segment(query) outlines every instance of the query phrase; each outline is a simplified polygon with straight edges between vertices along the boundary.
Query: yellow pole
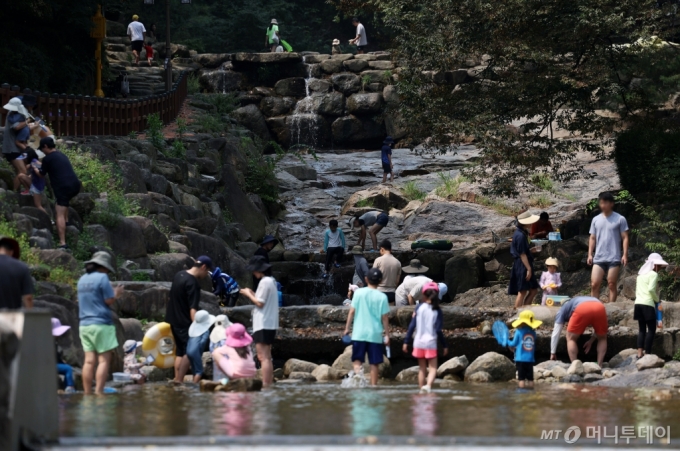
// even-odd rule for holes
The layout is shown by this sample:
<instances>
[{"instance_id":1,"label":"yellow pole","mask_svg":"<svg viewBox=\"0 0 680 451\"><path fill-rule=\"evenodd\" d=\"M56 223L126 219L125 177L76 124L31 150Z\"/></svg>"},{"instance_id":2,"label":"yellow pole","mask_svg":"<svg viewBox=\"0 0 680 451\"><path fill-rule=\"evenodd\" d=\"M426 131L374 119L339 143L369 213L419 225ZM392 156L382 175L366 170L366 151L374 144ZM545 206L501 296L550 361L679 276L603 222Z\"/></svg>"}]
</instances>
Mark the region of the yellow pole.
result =
<instances>
[{"instance_id":1,"label":"yellow pole","mask_svg":"<svg viewBox=\"0 0 680 451\"><path fill-rule=\"evenodd\" d=\"M92 19L93 23L93 27L90 36L96 40L97 47L95 52L96 66L96 85L95 96L100 97L104 97L104 93L102 89L102 53L101 55L102 42L106 35L106 20L101 11L101 5L98 5L98 9L95 15Z\"/></svg>"},{"instance_id":2,"label":"yellow pole","mask_svg":"<svg viewBox=\"0 0 680 451\"><path fill-rule=\"evenodd\" d=\"M96 85L95 96L100 98L104 97L104 93L102 89L102 61L101 54L102 40L97 38L97 48L95 53L96 63Z\"/></svg>"}]
</instances>

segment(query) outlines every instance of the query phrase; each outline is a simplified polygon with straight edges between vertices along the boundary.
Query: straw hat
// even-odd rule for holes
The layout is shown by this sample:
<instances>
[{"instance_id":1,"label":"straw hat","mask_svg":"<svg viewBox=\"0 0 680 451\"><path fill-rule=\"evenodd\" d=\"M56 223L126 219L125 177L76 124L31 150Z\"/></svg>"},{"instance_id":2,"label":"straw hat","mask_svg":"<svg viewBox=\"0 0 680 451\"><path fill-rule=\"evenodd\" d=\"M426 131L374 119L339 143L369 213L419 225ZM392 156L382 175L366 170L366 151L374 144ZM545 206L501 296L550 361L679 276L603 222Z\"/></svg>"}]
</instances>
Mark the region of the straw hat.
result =
<instances>
[{"instance_id":1,"label":"straw hat","mask_svg":"<svg viewBox=\"0 0 680 451\"><path fill-rule=\"evenodd\" d=\"M99 251L94 254L91 260L84 262L85 265L92 263L99 265L109 270L110 272L115 273L112 263L111 259L111 255L107 252L103 251Z\"/></svg>"},{"instance_id":2,"label":"straw hat","mask_svg":"<svg viewBox=\"0 0 680 451\"><path fill-rule=\"evenodd\" d=\"M422 274L428 272L429 268L425 266L417 259L412 259L409 265L402 268L402 272L409 274Z\"/></svg>"},{"instance_id":3,"label":"straw hat","mask_svg":"<svg viewBox=\"0 0 680 451\"><path fill-rule=\"evenodd\" d=\"M539 221L540 217L540 216L532 214L527 211L517 216L517 220L520 224L525 225L530 225L535 223Z\"/></svg>"},{"instance_id":4,"label":"straw hat","mask_svg":"<svg viewBox=\"0 0 680 451\"><path fill-rule=\"evenodd\" d=\"M199 337L204 333L214 324L216 320L215 316L210 314L205 310L200 310L195 313L194 318L194 322L190 325L188 333L190 337Z\"/></svg>"},{"instance_id":5,"label":"straw hat","mask_svg":"<svg viewBox=\"0 0 680 451\"><path fill-rule=\"evenodd\" d=\"M545 263L546 266L553 266L558 267L559 265L558 259L551 257L547 259Z\"/></svg>"},{"instance_id":6,"label":"straw hat","mask_svg":"<svg viewBox=\"0 0 680 451\"><path fill-rule=\"evenodd\" d=\"M512 323L512 327L515 328L523 324L525 324L534 329L538 328L543 322L535 319L533 311L529 310L524 310L519 314L519 318Z\"/></svg>"}]
</instances>

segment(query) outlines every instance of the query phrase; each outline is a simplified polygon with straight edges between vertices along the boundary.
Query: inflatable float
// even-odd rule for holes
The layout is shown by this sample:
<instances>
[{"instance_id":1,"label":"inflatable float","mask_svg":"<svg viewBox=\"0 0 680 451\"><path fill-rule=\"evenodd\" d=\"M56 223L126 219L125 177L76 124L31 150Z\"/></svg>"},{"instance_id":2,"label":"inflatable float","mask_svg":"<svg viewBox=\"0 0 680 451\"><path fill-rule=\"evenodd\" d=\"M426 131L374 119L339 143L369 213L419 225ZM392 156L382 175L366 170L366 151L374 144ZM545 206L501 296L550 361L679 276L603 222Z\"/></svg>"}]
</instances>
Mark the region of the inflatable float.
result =
<instances>
[{"instance_id":1,"label":"inflatable float","mask_svg":"<svg viewBox=\"0 0 680 451\"><path fill-rule=\"evenodd\" d=\"M564 296L550 295L546 300L546 305L549 306L559 306L564 302L565 302L570 299L570 296Z\"/></svg>"},{"instance_id":2,"label":"inflatable float","mask_svg":"<svg viewBox=\"0 0 680 451\"><path fill-rule=\"evenodd\" d=\"M293 49L291 45L284 40L281 39L280 41L281 47L282 45L286 52L293 52Z\"/></svg>"},{"instance_id":3,"label":"inflatable float","mask_svg":"<svg viewBox=\"0 0 680 451\"><path fill-rule=\"evenodd\" d=\"M453 245L452 241L446 240L415 240L411 245L411 250L422 249L439 250L443 250L447 251L452 249Z\"/></svg>"},{"instance_id":4,"label":"inflatable float","mask_svg":"<svg viewBox=\"0 0 680 451\"><path fill-rule=\"evenodd\" d=\"M175 343L170 324L163 322L155 325L148 330L143 338L142 347L142 353L145 357L150 356L154 359L153 365L162 369L173 368L175 359Z\"/></svg>"}]
</instances>

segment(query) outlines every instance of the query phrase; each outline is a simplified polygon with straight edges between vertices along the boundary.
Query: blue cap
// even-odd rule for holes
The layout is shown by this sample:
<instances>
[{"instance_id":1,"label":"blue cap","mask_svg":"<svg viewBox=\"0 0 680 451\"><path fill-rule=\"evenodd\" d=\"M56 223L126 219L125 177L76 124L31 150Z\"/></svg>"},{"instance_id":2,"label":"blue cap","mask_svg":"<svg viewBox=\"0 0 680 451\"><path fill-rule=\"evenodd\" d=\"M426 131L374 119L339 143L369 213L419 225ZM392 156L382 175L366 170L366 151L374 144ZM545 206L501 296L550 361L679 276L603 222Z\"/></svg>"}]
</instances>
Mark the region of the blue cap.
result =
<instances>
[{"instance_id":1,"label":"blue cap","mask_svg":"<svg viewBox=\"0 0 680 451\"><path fill-rule=\"evenodd\" d=\"M211 258L207 256L203 255L196 259L196 262L200 264L201 265L205 265L211 271L213 267L213 263Z\"/></svg>"}]
</instances>

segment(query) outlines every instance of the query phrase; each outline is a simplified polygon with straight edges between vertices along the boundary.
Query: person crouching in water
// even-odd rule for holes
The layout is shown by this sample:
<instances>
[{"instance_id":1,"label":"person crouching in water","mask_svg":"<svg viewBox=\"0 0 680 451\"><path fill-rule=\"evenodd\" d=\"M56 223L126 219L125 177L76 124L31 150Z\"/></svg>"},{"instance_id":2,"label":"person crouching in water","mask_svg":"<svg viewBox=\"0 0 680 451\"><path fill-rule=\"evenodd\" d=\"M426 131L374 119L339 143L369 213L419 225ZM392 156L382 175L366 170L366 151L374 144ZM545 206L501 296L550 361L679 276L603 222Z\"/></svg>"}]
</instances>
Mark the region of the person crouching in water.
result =
<instances>
[{"instance_id":1,"label":"person crouching in water","mask_svg":"<svg viewBox=\"0 0 680 451\"><path fill-rule=\"evenodd\" d=\"M242 324L237 323L230 326L226 331L226 339L225 344L215 349L212 353L213 359L218 368L228 377L232 379L243 378L251 378L256 376L257 372L250 346L253 340Z\"/></svg>"},{"instance_id":2,"label":"person crouching in water","mask_svg":"<svg viewBox=\"0 0 680 451\"><path fill-rule=\"evenodd\" d=\"M423 301L417 306L407 332L403 347L403 352L408 353L408 344L413 343L413 356L418 359L419 367L418 382L422 393L430 393L432 385L435 380L438 366L437 353L437 347L438 341L442 345L444 357L448 354L448 347L442 329L443 315L439 305L439 285L434 282L428 282L423 287ZM412 343L413 332L416 332Z\"/></svg>"},{"instance_id":3,"label":"person crouching in water","mask_svg":"<svg viewBox=\"0 0 680 451\"><path fill-rule=\"evenodd\" d=\"M535 351L536 333L535 331L543 322L535 319L533 311L527 310L523 310L520 314L518 319L511 324L515 330L513 339L508 342L507 347L515 349L515 359L519 384L519 388L534 388L534 380L533 369L535 361Z\"/></svg>"}]
</instances>

